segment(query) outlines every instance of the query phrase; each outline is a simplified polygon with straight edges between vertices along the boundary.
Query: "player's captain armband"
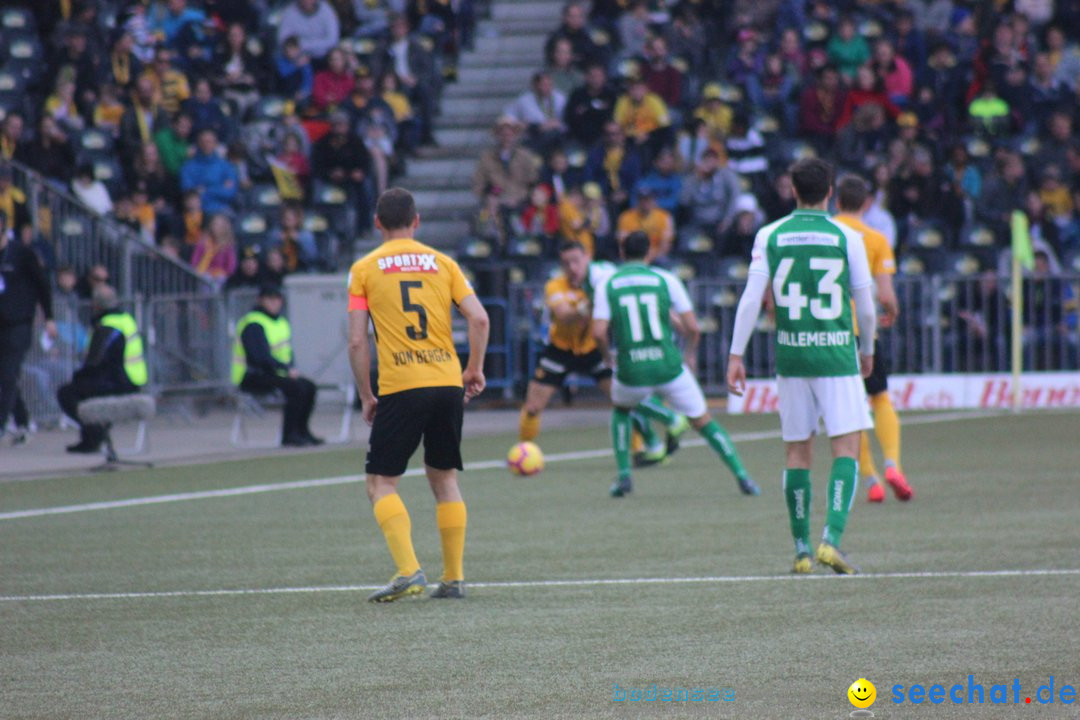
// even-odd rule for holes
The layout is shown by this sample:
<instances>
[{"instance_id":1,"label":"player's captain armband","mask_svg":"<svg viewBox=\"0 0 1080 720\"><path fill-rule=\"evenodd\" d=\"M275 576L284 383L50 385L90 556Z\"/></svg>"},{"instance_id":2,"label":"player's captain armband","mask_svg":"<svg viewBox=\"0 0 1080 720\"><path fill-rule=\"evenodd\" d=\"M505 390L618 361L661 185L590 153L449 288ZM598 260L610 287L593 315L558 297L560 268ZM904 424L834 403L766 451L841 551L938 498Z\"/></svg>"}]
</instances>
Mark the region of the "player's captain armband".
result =
<instances>
[{"instance_id":1,"label":"player's captain armband","mask_svg":"<svg viewBox=\"0 0 1080 720\"><path fill-rule=\"evenodd\" d=\"M349 298L348 311L359 310L367 310L369 309L367 297L355 295L350 293Z\"/></svg>"}]
</instances>

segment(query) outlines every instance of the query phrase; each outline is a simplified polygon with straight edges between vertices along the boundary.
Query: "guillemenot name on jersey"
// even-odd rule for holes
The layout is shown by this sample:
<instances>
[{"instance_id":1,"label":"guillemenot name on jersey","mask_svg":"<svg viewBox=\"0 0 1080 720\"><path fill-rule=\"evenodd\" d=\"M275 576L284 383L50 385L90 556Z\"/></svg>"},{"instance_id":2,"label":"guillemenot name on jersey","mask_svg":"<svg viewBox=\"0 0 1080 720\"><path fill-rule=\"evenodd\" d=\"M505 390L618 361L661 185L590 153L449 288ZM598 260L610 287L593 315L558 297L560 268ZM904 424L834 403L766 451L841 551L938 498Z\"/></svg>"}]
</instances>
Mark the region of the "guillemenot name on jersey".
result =
<instances>
[{"instance_id":1,"label":"guillemenot name on jersey","mask_svg":"<svg viewBox=\"0 0 1080 720\"><path fill-rule=\"evenodd\" d=\"M795 347L810 347L847 346L852 340L850 331L805 331L795 332L781 330L777 331L777 344Z\"/></svg>"},{"instance_id":2,"label":"guillemenot name on jersey","mask_svg":"<svg viewBox=\"0 0 1080 720\"><path fill-rule=\"evenodd\" d=\"M435 273L439 271L435 255L428 253L404 253L400 254L382 257L378 258L378 268L385 273Z\"/></svg>"},{"instance_id":3,"label":"guillemenot name on jersey","mask_svg":"<svg viewBox=\"0 0 1080 720\"><path fill-rule=\"evenodd\" d=\"M807 246L826 246L837 247L839 243L838 237L834 234L815 232L791 232L777 234L776 243L778 247Z\"/></svg>"}]
</instances>

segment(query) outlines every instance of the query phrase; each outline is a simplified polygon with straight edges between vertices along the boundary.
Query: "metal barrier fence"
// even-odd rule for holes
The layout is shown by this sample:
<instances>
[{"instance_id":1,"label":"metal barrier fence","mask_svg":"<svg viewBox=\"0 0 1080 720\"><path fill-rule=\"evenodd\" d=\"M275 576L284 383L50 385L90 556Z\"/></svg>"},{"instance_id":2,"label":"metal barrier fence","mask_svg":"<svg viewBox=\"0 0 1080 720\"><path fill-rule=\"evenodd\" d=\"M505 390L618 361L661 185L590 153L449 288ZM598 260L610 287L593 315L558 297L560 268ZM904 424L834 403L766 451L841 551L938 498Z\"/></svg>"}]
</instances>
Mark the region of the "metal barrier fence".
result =
<instances>
[{"instance_id":1,"label":"metal barrier fence","mask_svg":"<svg viewBox=\"0 0 1080 720\"><path fill-rule=\"evenodd\" d=\"M104 265L110 273L110 282L121 295L212 292L214 286L182 261L163 252L152 243L144 242L137 232L113 219L96 215L68 193L67 189L16 162L12 162L14 184L25 193L34 231L54 250L57 265L70 265L80 273L95 265Z\"/></svg>"},{"instance_id":2,"label":"metal barrier fence","mask_svg":"<svg viewBox=\"0 0 1080 720\"><path fill-rule=\"evenodd\" d=\"M1011 306L1004 280L990 274L979 276L898 276L895 281L901 309L897 324L879 334L891 372L899 373L988 372L1008 370ZM255 304L256 291L244 289L224 295L184 294L124 297L122 306L134 315L145 340L151 389L159 393L190 392L229 393L229 373L236 321ZM485 368L489 386L508 398L525 386L545 341L548 321L541 281L510 284L506 298L483 298L492 320L491 354ZM1028 279L1024 282L1023 344L1025 370L1077 370L1080 365L1080 335L1077 300L1080 295L1080 274ZM90 303L58 293L53 302L60 338L49 342L39 326L24 366L21 388L32 418L42 425L61 420L55 397L58 386L69 381L86 348L90 334ZM725 392L725 370L736 307L745 282L733 280L694 280L689 287L704 331L699 356L699 377L707 393ZM766 378L774 373L773 327L765 312L745 357L749 375ZM461 351L467 349L463 322L455 324L455 339Z\"/></svg>"}]
</instances>

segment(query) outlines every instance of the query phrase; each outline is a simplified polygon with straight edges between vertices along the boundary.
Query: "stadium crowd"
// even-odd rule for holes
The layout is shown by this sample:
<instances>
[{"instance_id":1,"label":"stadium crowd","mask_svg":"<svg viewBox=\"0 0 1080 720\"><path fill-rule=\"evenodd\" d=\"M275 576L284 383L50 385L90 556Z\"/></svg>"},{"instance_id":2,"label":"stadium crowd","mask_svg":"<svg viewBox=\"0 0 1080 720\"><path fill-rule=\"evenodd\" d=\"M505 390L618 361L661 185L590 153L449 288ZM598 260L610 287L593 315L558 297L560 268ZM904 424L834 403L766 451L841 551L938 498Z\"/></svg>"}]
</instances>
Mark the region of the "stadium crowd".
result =
<instances>
[{"instance_id":1,"label":"stadium crowd","mask_svg":"<svg viewBox=\"0 0 1080 720\"><path fill-rule=\"evenodd\" d=\"M26 165L100 215L111 216L220 284L257 286L291 271L336 269L335 235L343 241L368 228L375 198L404 167L406 157L433 141L431 130L444 80L454 78L458 48L471 44L473 0L114 0L37 0L3 4L0 14L0 156ZM23 194L11 185L11 172L0 167L0 209L20 234L30 223Z\"/></svg>"},{"instance_id":2,"label":"stadium crowd","mask_svg":"<svg viewBox=\"0 0 1080 720\"><path fill-rule=\"evenodd\" d=\"M955 250L988 271L1006 262L1011 210L1027 213L1035 248L1046 253L1051 271L1080 267L1080 3L1069 0L966 1L962 0L763 0L759 2L600 0L567 3L545 46L544 67L495 123L496 145L481 158L472 185L479 202L475 232L503 252L514 254L521 238L540 239L550 253L560 239L577 239L603 257L615 257L615 240L641 228L651 236L655 261L666 265L688 260L700 276L715 270L727 258L746 259L757 229L795 206L786 169L794 159L814 153L872 181L876 198L866 222L883 232L897 251L902 271L950 271Z\"/></svg>"}]
</instances>

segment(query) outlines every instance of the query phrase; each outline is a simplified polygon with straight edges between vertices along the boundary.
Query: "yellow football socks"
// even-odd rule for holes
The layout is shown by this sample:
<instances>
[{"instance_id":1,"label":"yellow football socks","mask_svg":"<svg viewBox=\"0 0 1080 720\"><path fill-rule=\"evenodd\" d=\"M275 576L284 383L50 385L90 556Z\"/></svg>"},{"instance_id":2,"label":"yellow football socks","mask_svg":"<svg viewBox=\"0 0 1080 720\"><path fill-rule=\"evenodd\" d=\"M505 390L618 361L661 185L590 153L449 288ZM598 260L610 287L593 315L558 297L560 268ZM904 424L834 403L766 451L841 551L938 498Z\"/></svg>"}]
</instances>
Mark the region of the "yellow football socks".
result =
<instances>
[{"instance_id":1,"label":"yellow football socks","mask_svg":"<svg viewBox=\"0 0 1080 720\"><path fill-rule=\"evenodd\" d=\"M373 509L375 518L383 532L391 555L398 568L398 574L406 576L414 573L421 567L415 554L411 538L411 522L407 511L399 495L395 493L383 497L374 503Z\"/></svg>"},{"instance_id":2,"label":"yellow football socks","mask_svg":"<svg viewBox=\"0 0 1080 720\"><path fill-rule=\"evenodd\" d=\"M463 501L436 503L436 519L441 538L444 568L442 581L464 580L463 559L467 519L466 505Z\"/></svg>"},{"instance_id":3,"label":"yellow football socks","mask_svg":"<svg viewBox=\"0 0 1080 720\"><path fill-rule=\"evenodd\" d=\"M875 432L887 464L895 464L898 470L902 470L900 463L901 437L900 424L898 415L887 392L883 392L871 397L871 404L874 414Z\"/></svg>"},{"instance_id":4,"label":"yellow football socks","mask_svg":"<svg viewBox=\"0 0 1080 720\"><path fill-rule=\"evenodd\" d=\"M540 414L531 415L523 408L520 413L519 426L519 439L522 441L533 441L538 437L540 430Z\"/></svg>"},{"instance_id":5,"label":"yellow football socks","mask_svg":"<svg viewBox=\"0 0 1080 720\"><path fill-rule=\"evenodd\" d=\"M871 450L871 446L868 432L864 431L861 434L859 468L861 477L866 478L870 477L879 478Z\"/></svg>"}]
</instances>

